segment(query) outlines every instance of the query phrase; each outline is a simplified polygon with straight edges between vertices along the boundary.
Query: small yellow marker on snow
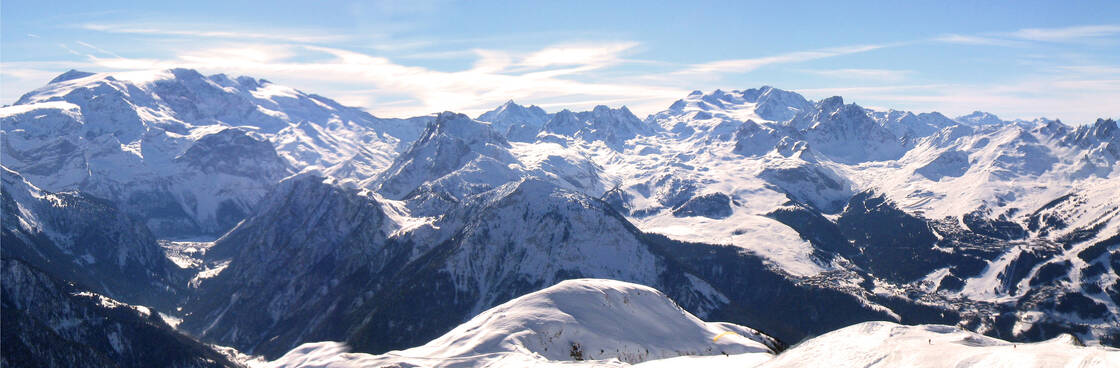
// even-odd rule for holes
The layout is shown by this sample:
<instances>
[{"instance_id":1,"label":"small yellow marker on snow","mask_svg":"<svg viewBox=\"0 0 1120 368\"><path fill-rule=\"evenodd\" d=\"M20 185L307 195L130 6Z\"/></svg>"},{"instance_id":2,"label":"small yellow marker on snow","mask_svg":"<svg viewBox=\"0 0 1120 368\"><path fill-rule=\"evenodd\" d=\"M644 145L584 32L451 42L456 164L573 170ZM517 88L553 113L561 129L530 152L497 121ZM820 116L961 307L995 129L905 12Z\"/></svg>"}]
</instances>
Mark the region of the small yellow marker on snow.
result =
<instances>
[{"instance_id":1,"label":"small yellow marker on snow","mask_svg":"<svg viewBox=\"0 0 1120 368\"><path fill-rule=\"evenodd\" d=\"M713 342L715 342L722 337L726 335L731 334L739 335L739 334L733 331L726 331L716 336L713 340Z\"/></svg>"}]
</instances>

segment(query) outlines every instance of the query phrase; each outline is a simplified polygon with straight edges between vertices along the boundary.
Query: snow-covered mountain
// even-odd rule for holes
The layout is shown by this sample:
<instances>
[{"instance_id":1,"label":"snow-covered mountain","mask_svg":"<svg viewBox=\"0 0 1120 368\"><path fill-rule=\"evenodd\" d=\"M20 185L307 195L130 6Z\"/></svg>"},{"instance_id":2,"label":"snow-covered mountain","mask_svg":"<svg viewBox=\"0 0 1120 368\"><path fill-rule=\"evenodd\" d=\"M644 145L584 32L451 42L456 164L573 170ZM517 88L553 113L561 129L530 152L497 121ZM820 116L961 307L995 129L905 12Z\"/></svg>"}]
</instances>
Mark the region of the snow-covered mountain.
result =
<instances>
[{"instance_id":1,"label":"snow-covered mountain","mask_svg":"<svg viewBox=\"0 0 1120 368\"><path fill-rule=\"evenodd\" d=\"M274 183L296 171L318 170L340 175L340 179L363 180L382 170L396 155L398 149L415 139L427 119L379 119L359 109L342 106L334 101L261 80L244 77L204 76L192 70L175 69L166 71L95 74L73 71L63 74L44 87L24 95L14 105L0 108L0 138L3 142L3 164L29 178L35 184L49 191L79 190L111 201L131 216L144 219L158 236L192 236L223 233L243 218Z\"/></svg>"},{"instance_id":2,"label":"snow-covered mountain","mask_svg":"<svg viewBox=\"0 0 1120 368\"><path fill-rule=\"evenodd\" d=\"M786 121L801 113L813 108L811 102L805 99L801 95L767 86L761 88L727 92L720 90L705 95L702 91L693 91L686 98L676 101L666 110L650 116L648 120L667 130L683 137L691 137L698 134L708 137L721 137L725 139L734 128L747 120Z\"/></svg>"},{"instance_id":3,"label":"snow-covered mountain","mask_svg":"<svg viewBox=\"0 0 1120 368\"><path fill-rule=\"evenodd\" d=\"M810 331L823 331L867 318L887 318L872 301L788 281L781 272L763 267L757 256L728 247L682 244L640 232L603 202L536 177L500 186L457 203L445 214L424 221L411 217L404 202L385 199L371 192L346 189L312 175L286 179L259 212L223 237L206 253L209 260L223 271L200 284L197 296L185 305L183 328L212 341L273 358L307 341L346 340L358 351L379 352L421 344L486 309L566 279L582 277L609 278L656 286L700 316L726 315L757 322L793 340ZM815 317L791 323L772 320L771 314L815 310L816 303L802 305L772 304L771 296L816 301L847 313L842 319ZM763 294L734 288L748 280L767 286ZM745 267L731 271L716 271L736 265ZM299 276L276 278L278 272ZM701 265L719 265L714 271Z\"/></svg>"},{"instance_id":4,"label":"snow-covered mountain","mask_svg":"<svg viewBox=\"0 0 1120 368\"><path fill-rule=\"evenodd\" d=\"M555 143L511 143L486 123L475 121L464 115L446 112L438 115L418 140L380 175L362 184L392 199L407 199L409 208L418 216L432 216L446 212L449 207L471 196L526 177L548 178L558 185L591 193L601 193L607 185L599 167L586 157Z\"/></svg>"},{"instance_id":5,"label":"snow-covered mountain","mask_svg":"<svg viewBox=\"0 0 1120 368\"><path fill-rule=\"evenodd\" d=\"M348 354L345 344L324 342L304 344L271 363L270 367L296 367L307 366L342 367L410 365L434 367L456 366L497 367L536 366L578 362L598 366L621 366L682 356L720 356L733 355L739 360L765 361L780 349L780 342L749 328L728 323L702 321L680 307L660 291L641 285L603 279L573 279L514 299L483 312L440 337L418 347L376 355L358 353Z\"/></svg>"},{"instance_id":6,"label":"snow-covered mountain","mask_svg":"<svg viewBox=\"0 0 1120 368\"><path fill-rule=\"evenodd\" d=\"M956 117L954 120L963 124L978 126L983 125L1003 124L1007 122L995 115L987 112L979 111L974 111L972 113Z\"/></svg>"},{"instance_id":7,"label":"snow-covered mountain","mask_svg":"<svg viewBox=\"0 0 1120 368\"><path fill-rule=\"evenodd\" d=\"M601 142L609 147L619 149L630 139L640 135L648 135L653 133L653 129L646 125L624 106L615 110L604 105L598 105L593 110L584 112L574 112L565 109L553 115L551 119L543 126L537 140L563 142L571 138L588 142Z\"/></svg>"},{"instance_id":8,"label":"snow-covered mountain","mask_svg":"<svg viewBox=\"0 0 1120 368\"><path fill-rule=\"evenodd\" d=\"M508 165L515 160L509 150L511 146L500 134L484 123L473 120L465 115L446 112L440 115L396 162L385 171L376 183L377 190L394 199L416 196L425 193L448 193L458 198L477 193L517 178Z\"/></svg>"},{"instance_id":9,"label":"snow-covered mountain","mask_svg":"<svg viewBox=\"0 0 1120 368\"><path fill-rule=\"evenodd\" d=\"M510 141L525 142L531 142L535 140L536 136L546 123L553 117L535 104L528 107L517 104L511 100L495 109L477 116L477 121L490 122L494 130Z\"/></svg>"},{"instance_id":10,"label":"snow-covered mountain","mask_svg":"<svg viewBox=\"0 0 1120 368\"><path fill-rule=\"evenodd\" d=\"M695 92L642 120L624 107L550 113L510 102L475 119L451 112L409 119L382 119L318 96L248 77L207 76L179 69L159 72L96 74L69 72L0 111L4 189L4 252L66 280L109 280L92 289L131 302L157 293L191 335L273 359L306 342L343 340L355 351L378 354L428 343L488 309L569 279L592 277L636 283L660 289L693 315L750 326L788 343L868 320L956 325L1007 341L1043 341L1068 332L1088 344L1117 345L1120 335L1120 130L1110 118L1078 126L1043 119L1007 122L981 112L952 120L936 112L877 111L834 97L816 101L772 87L735 91ZM207 250L187 253L170 241L185 236L215 241ZM182 269L159 257L158 239L165 245ZM321 358L337 345L303 351ZM146 291L129 297L119 285Z\"/></svg>"},{"instance_id":11,"label":"snow-covered mountain","mask_svg":"<svg viewBox=\"0 0 1120 368\"><path fill-rule=\"evenodd\" d=\"M386 240L396 225L389 217L387 205L370 193L324 183L323 178L310 174L302 174L284 180L269 194L256 215L247 219L217 241L207 252L204 261L218 274L201 280L197 290L184 307L185 318L180 327L199 336L247 351L269 351L269 346L280 344L285 351L293 341L339 339L338 331L345 331L349 322L332 316L351 313L352 304L364 300L363 292L372 292L379 281L371 276L399 261L386 245Z\"/></svg>"}]
</instances>

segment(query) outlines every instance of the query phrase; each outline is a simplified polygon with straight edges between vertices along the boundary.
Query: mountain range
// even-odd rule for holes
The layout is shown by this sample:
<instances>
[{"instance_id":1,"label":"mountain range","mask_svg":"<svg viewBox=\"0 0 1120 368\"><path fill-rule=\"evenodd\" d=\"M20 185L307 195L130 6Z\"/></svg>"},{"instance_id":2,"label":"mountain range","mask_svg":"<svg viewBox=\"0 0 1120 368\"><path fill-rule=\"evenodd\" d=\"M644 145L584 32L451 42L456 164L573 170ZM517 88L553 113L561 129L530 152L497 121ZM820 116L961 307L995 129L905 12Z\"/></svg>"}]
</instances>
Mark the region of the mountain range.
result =
<instances>
[{"instance_id":1,"label":"mountain range","mask_svg":"<svg viewBox=\"0 0 1120 368\"><path fill-rule=\"evenodd\" d=\"M582 359L608 365L811 365L823 349L862 349L875 354L843 358L855 366L872 356L902 364L946 350L946 365L979 353L1076 361L1116 363L1120 340L1120 130L1111 118L1075 125L1047 119L1005 121L982 111L962 116L869 109L835 96L817 101L773 87L692 93L643 119L624 107L554 112L510 101L475 118L452 111L411 118L381 118L329 99L258 79L175 70L104 73L69 71L0 110L0 163L3 167L4 363L16 365L42 357L52 362L115 361L122 366L149 366L154 358L126 353L158 344L177 365L189 366L540 365ZM922 339L942 341L953 349L900 351ZM68 317L27 308L31 304L58 306ZM45 351L43 346L61 341L75 349Z\"/></svg>"}]
</instances>

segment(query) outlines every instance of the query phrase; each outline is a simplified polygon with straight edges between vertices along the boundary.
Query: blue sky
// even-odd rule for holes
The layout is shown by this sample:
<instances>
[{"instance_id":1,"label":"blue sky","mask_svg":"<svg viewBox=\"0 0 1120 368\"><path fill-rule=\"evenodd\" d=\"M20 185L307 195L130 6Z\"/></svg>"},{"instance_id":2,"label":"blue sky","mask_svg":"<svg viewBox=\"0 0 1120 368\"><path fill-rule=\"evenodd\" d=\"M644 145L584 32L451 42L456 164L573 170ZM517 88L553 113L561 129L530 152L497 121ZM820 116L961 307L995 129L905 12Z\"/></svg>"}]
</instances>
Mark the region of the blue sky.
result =
<instances>
[{"instance_id":1,"label":"blue sky","mask_svg":"<svg viewBox=\"0 0 1120 368\"><path fill-rule=\"evenodd\" d=\"M255 76L365 108L378 116L406 116L449 110L476 114L510 99L556 111L564 108L585 109L597 104L626 105L642 116L663 109L692 90L743 89L766 85L797 91L814 100L838 94L863 106L941 112L954 116L980 109L1009 118L1051 117L1076 125L1120 113L1120 2L991 1L795 2L510 1L506 2L415 0L400 2L304 1L249 2L224 0L172 4L126 1L68 2L40 1L4 1L0 6L0 103L7 104L70 68L98 72L186 67L209 73Z\"/></svg>"}]
</instances>

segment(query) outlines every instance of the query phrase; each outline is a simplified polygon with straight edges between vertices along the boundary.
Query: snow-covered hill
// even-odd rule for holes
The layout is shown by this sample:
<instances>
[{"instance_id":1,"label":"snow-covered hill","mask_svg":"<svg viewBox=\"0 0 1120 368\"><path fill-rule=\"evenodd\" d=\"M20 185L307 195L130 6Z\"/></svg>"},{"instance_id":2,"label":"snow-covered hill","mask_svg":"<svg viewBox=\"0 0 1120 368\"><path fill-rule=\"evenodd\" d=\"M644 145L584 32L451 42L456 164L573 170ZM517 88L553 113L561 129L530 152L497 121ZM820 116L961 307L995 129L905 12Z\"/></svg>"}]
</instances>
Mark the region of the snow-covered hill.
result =
<instances>
[{"instance_id":1,"label":"snow-covered hill","mask_svg":"<svg viewBox=\"0 0 1120 368\"><path fill-rule=\"evenodd\" d=\"M1033 343L1013 343L984 336L952 326L934 325L904 326L887 322L866 322L841 329L806 341L786 351L758 367L807 367L814 366L847 367L1055 367L1107 367L1120 365L1120 351L1114 348L1086 347L1073 336L1064 335L1045 341Z\"/></svg>"},{"instance_id":2,"label":"snow-covered hill","mask_svg":"<svg viewBox=\"0 0 1120 368\"><path fill-rule=\"evenodd\" d=\"M262 367L367 367L371 366L478 367L564 366L625 367L693 367L697 366L760 367L1047 367L1054 366L1109 367L1120 363L1120 350L1101 346L1087 347L1070 334L1035 343L1014 343L977 334L952 325L906 325L880 321L855 324L805 341L782 352L774 340L747 327L721 322L704 322L687 313L656 289L611 280L575 279L515 299L481 313L437 339L417 347L377 355L351 352L344 343L322 342L304 344Z\"/></svg>"},{"instance_id":3,"label":"snow-covered hill","mask_svg":"<svg viewBox=\"0 0 1120 368\"><path fill-rule=\"evenodd\" d=\"M517 298L485 311L440 337L419 347L377 355L348 352L344 344L326 342L305 344L270 363L270 367L306 367L418 366L435 367L465 366L486 367L519 367L581 362L590 366L619 366L682 356L716 356L735 355L737 359L767 360L777 351L779 344L774 340L752 329L734 324L702 321L681 308L659 291L642 285L602 279L572 279Z\"/></svg>"}]
</instances>

